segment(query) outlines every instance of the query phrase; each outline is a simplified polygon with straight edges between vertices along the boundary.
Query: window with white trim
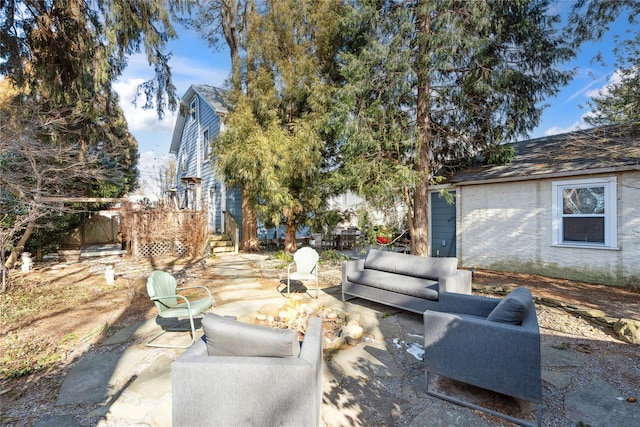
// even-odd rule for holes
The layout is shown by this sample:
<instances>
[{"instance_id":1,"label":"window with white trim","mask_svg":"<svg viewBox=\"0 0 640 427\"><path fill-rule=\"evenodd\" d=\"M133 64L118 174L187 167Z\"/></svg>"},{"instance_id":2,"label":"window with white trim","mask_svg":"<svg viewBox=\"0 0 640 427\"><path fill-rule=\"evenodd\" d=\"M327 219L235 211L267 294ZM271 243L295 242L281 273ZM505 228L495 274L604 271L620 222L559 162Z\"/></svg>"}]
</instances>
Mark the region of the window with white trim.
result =
<instances>
[{"instance_id":1,"label":"window with white trim","mask_svg":"<svg viewBox=\"0 0 640 427\"><path fill-rule=\"evenodd\" d=\"M203 132L202 150L203 156L203 161L206 162L209 160L209 149L210 143L209 130L207 127Z\"/></svg>"},{"instance_id":2,"label":"window with white trim","mask_svg":"<svg viewBox=\"0 0 640 427\"><path fill-rule=\"evenodd\" d=\"M191 117L194 121L196 118L196 112L197 102L195 98L191 101L189 108L189 112L191 116Z\"/></svg>"},{"instance_id":3,"label":"window with white trim","mask_svg":"<svg viewBox=\"0 0 640 427\"><path fill-rule=\"evenodd\" d=\"M567 246L583 246L609 248L617 248L616 177L603 178L560 181L552 182L553 240L553 244Z\"/></svg>"},{"instance_id":4,"label":"window with white trim","mask_svg":"<svg viewBox=\"0 0 640 427\"><path fill-rule=\"evenodd\" d=\"M186 147L183 145L180 150L180 154L179 158L181 170L181 172L186 172L188 166L188 162L187 155Z\"/></svg>"}]
</instances>

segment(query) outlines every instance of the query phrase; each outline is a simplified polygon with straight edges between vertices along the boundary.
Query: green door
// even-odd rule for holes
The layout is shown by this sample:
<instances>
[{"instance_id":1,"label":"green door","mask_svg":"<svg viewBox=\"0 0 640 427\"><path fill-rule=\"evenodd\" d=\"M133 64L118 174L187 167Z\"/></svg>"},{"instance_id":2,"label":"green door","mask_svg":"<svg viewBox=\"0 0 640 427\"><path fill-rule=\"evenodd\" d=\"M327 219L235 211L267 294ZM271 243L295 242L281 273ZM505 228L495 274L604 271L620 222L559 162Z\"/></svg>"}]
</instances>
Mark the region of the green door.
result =
<instances>
[{"instance_id":1,"label":"green door","mask_svg":"<svg viewBox=\"0 0 640 427\"><path fill-rule=\"evenodd\" d=\"M456 215L455 192L450 192L454 197L453 203L449 204L437 191L431 194L431 256L436 257L456 257Z\"/></svg>"}]
</instances>

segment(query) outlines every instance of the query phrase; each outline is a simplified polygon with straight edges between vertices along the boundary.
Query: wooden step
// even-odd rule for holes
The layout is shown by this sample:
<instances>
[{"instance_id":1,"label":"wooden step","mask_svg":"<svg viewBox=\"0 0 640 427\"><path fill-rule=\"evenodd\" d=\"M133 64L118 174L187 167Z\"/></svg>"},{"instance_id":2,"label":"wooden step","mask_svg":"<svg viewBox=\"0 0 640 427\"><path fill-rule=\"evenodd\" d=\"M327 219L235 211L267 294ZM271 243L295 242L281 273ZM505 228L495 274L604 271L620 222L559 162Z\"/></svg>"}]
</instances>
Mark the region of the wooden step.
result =
<instances>
[{"instance_id":1,"label":"wooden step","mask_svg":"<svg viewBox=\"0 0 640 427\"><path fill-rule=\"evenodd\" d=\"M209 243L212 253L216 254L217 253L225 253L234 252L235 248L233 243L230 238L226 235L217 234L209 235Z\"/></svg>"}]
</instances>

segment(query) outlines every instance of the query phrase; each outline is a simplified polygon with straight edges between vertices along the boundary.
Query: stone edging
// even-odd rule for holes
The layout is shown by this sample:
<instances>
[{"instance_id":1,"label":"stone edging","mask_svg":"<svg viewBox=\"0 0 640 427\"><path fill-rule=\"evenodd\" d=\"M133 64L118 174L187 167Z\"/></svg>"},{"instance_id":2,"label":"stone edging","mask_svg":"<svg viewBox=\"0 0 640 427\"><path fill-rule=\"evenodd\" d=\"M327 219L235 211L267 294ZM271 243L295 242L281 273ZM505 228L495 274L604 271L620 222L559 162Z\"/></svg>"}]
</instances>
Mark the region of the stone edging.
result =
<instances>
[{"instance_id":1,"label":"stone edging","mask_svg":"<svg viewBox=\"0 0 640 427\"><path fill-rule=\"evenodd\" d=\"M610 328L615 332L622 341L634 344L640 344L640 320L613 317L600 310L571 304L553 298L533 296L535 303L542 304L547 306L561 308L567 312L581 317L598 325ZM484 294L505 296L516 287L514 286L505 286L475 285L472 286L473 291Z\"/></svg>"}]
</instances>

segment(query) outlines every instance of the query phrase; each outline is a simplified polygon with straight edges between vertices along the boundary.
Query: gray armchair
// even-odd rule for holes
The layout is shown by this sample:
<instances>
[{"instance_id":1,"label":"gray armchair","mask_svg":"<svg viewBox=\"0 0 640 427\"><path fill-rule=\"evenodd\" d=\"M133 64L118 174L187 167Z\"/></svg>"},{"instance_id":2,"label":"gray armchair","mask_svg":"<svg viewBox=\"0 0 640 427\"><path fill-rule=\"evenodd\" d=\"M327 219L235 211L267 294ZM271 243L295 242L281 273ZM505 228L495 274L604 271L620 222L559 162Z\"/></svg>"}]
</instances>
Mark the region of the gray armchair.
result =
<instances>
[{"instance_id":1,"label":"gray armchair","mask_svg":"<svg viewBox=\"0 0 640 427\"><path fill-rule=\"evenodd\" d=\"M542 383L541 379L540 334L535 308L530 291L525 288L518 288L503 299L448 293L441 295L441 311L424 311L425 368L428 394L459 404L490 413L521 425L530 425L524 420L516 418L429 389L429 375L435 373L465 383L535 403L537 407L537 424L541 426Z\"/></svg>"},{"instance_id":2,"label":"gray armchair","mask_svg":"<svg viewBox=\"0 0 640 427\"><path fill-rule=\"evenodd\" d=\"M243 426L247 425L282 426L318 426L320 422L320 412L322 393L322 323L320 318L313 318L309 320L302 345L298 343L296 332L274 329L241 323L231 319L209 314L203 320L204 338L198 341L172 364L173 425L182 427L197 426ZM287 333L293 333L293 355L287 356L292 350L291 340ZM274 357L263 356L272 350ZM229 355L234 353L243 354L239 356Z\"/></svg>"}]
</instances>

